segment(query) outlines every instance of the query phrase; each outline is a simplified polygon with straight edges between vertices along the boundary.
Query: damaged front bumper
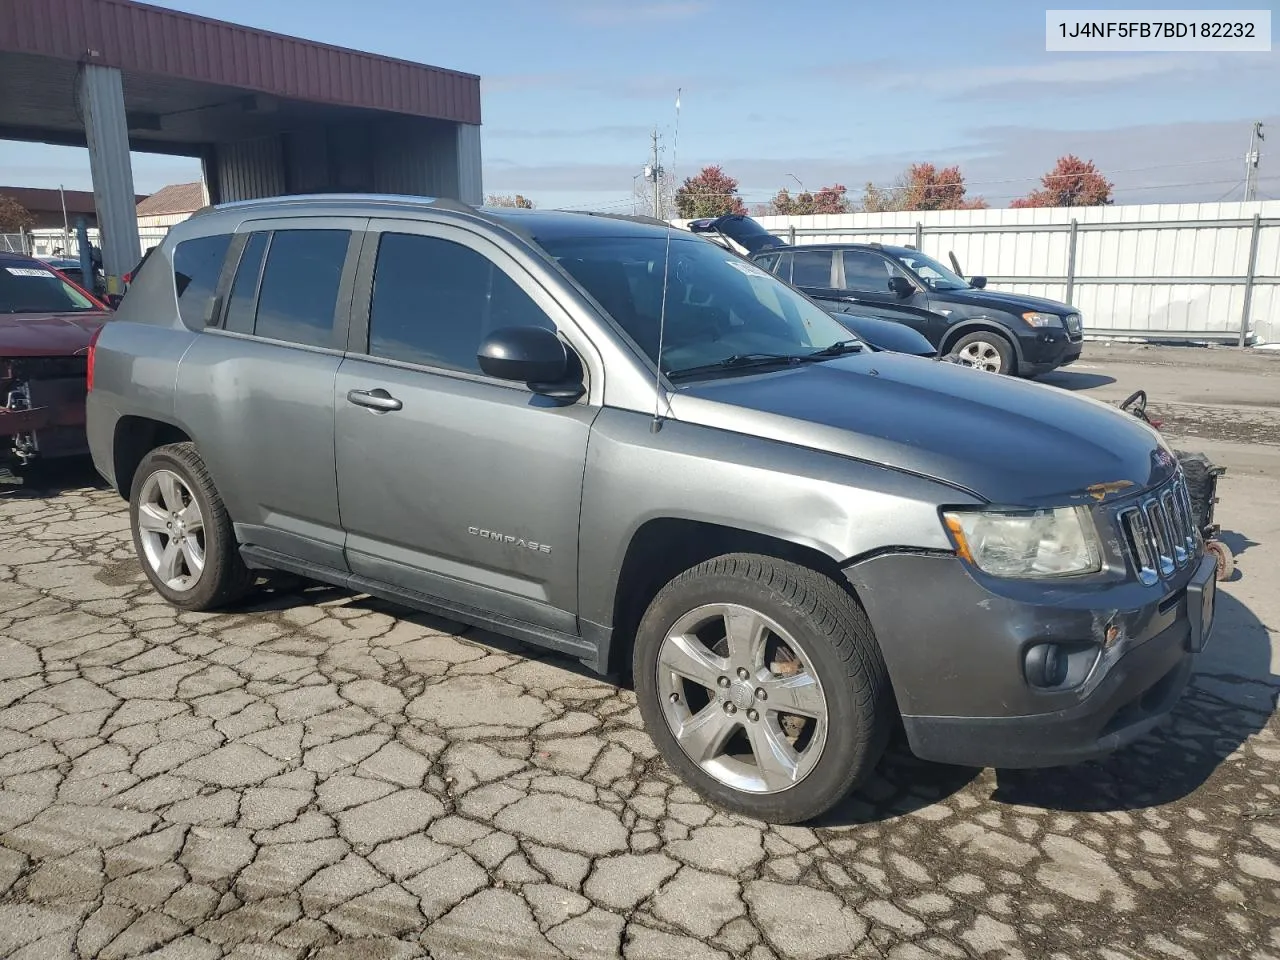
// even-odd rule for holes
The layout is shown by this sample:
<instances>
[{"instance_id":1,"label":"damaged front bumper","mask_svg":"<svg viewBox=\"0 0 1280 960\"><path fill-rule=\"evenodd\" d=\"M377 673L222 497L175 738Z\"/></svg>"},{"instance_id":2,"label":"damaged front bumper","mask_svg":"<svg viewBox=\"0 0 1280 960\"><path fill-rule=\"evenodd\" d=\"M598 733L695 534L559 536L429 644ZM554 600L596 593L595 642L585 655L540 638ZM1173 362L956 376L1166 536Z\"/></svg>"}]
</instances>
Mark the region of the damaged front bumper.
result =
<instances>
[{"instance_id":1,"label":"damaged front bumper","mask_svg":"<svg viewBox=\"0 0 1280 960\"><path fill-rule=\"evenodd\" d=\"M37 458L81 455L87 452L84 428L86 391L85 362L81 357L23 358L9 360L0 359L0 458L8 454L24 464Z\"/></svg>"},{"instance_id":2,"label":"damaged front bumper","mask_svg":"<svg viewBox=\"0 0 1280 960\"><path fill-rule=\"evenodd\" d=\"M1135 582L1083 585L1022 582L980 582L958 558L944 554L883 554L852 565L845 572L868 613L883 652L913 752L923 759L970 766L1025 768L1062 766L1101 757L1146 735L1173 709L1189 680L1196 655L1207 640L1212 623L1214 560L1207 556L1190 565L1175 581L1147 587ZM1055 676L1046 675L1044 651L1053 650Z\"/></svg>"}]
</instances>

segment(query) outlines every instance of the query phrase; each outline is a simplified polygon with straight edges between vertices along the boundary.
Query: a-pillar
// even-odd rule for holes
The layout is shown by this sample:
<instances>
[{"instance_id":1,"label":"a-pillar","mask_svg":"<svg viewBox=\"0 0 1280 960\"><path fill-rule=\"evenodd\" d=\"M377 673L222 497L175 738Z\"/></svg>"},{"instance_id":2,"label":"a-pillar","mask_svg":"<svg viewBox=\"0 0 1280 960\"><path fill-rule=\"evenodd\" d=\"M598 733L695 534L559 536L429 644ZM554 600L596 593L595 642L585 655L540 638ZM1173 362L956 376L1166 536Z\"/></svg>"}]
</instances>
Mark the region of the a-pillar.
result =
<instances>
[{"instance_id":1,"label":"a-pillar","mask_svg":"<svg viewBox=\"0 0 1280 960\"><path fill-rule=\"evenodd\" d=\"M90 64L84 64L79 79L79 96L86 132L103 264L108 294L123 293L123 276L134 268L140 255L140 245L136 214L136 204L121 74L118 69Z\"/></svg>"}]
</instances>

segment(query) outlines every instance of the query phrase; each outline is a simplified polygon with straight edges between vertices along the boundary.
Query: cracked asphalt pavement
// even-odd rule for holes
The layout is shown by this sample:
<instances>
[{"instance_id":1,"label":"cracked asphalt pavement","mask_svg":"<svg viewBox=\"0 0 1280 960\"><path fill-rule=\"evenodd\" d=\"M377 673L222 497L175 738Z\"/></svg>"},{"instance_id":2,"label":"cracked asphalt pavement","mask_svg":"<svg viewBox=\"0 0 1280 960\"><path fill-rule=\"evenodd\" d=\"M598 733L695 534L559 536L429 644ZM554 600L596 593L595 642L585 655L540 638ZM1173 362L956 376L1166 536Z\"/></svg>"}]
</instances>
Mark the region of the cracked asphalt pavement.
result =
<instances>
[{"instance_id":1,"label":"cracked asphalt pavement","mask_svg":"<svg viewBox=\"0 0 1280 960\"><path fill-rule=\"evenodd\" d=\"M236 613L179 614L150 590L133 555L123 504L81 470L52 490L15 488L0 496L0 956L10 960L151 957L167 960L349 960L773 958L1099 958L1280 958L1280 646L1275 586L1280 560L1280 446L1265 463L1255 442L1240 473L1223 479L1220 516L1241 556L1238 580L1223 585L1215 640L1169 725L1106 761L1069 769L1016 773L925 765L895 747L870 786L818 825L776 828L712 810L664 768L641 726L633 695L562 660L485 633L350 594L281 581Z\"/></svg>"}]
</instances>

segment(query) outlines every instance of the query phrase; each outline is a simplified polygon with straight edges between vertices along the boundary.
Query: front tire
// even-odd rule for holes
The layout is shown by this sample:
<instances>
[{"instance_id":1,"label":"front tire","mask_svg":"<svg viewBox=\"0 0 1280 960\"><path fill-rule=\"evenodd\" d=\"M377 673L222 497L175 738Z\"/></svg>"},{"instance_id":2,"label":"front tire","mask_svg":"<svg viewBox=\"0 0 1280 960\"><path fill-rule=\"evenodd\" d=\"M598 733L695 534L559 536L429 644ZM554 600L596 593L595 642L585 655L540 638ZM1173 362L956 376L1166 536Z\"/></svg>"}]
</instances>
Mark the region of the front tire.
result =
<instances>
[{"instance_id":1,"label":"front tire","mask_svg":"<svg viewBox=\"0 0 1280 960\"><path fill-rule=\"evenodd\" d=\"M1009 340L1000 334L990 331L982 330L964 335L952 345L949 353L962 359L970 366L993 373L1008 374L1014 370L1016 358L1013 347Z\"/></svg>"},{"instance_id":2,"label":"front tire","mask_svg":"<svg viewBox=\"0 0 1280 960\"><path fill-rule=\"evenodd\" d=\"M193 444L187 442L162 446L148 453L133 476L130 500L130 518L135 550L152 585L169 603L186 610L205 611L226 607L245 596L254 579L240 556L229 516L205 466Z\"/></svg>"},{"instance_id":3,"label":"front tire","mask_svg":"<svg viewBox=\"0 0 1280 960\"><path fill-rule=\"evenodd\" d=\"M776 823L802 822L823 814L868 778L882 755L892 729L892 696L884 663L866 614L853 596L817 571L765 556L735 553L709 560L681 574L659 592L642 618L633 652L634 683L645 724L667 764L710 801L728 811Z\"/></svg>"}]
</instances>

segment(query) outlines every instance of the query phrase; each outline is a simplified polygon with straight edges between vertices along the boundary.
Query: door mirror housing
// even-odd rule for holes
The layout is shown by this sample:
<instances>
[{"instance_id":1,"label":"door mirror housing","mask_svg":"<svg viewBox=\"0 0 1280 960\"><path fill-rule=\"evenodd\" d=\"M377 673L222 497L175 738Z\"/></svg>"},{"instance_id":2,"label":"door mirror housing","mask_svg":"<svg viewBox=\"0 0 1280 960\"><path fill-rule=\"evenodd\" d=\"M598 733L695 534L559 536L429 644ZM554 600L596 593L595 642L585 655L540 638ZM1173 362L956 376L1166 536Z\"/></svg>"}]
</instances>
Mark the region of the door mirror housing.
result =
<instances>
[{"instance_id":1,"label":"door mirror housing","mask_svg":"<svg viewBox=\"0 0 1280 960\"><path fill-rule=\"evenodd\" d=\"M984 289L987 284L987 278L984 276L975 276L970 279L970 287L977 289Z\"/></svg>"},{"instance_id":2,"label":"door mirror housing","mask_svg":"<svg viewBox=\"0 0 1280 960\"><path fill-rule=\"evenodd\" d=\"M581 382L569 383L575 365L565 345L555 333L543 327L525 326L504 328L493 332L480 343L477 356L480 369L487 375L504 380L524 382L535 392L549 396L575 399L583 393Z\"/></svg>"},{"instance_id":3,"label":"door mirror housing","mask_svg":"<svg viewBox=\"0 0 1280 960\"><path fill-rule=\"evenodd\" d=\"M917 290L910 280L902 276L895 276L890 278L889 283L890 290L898 297L904 299L910 298Z\"/></svg>"}]
</instances>

